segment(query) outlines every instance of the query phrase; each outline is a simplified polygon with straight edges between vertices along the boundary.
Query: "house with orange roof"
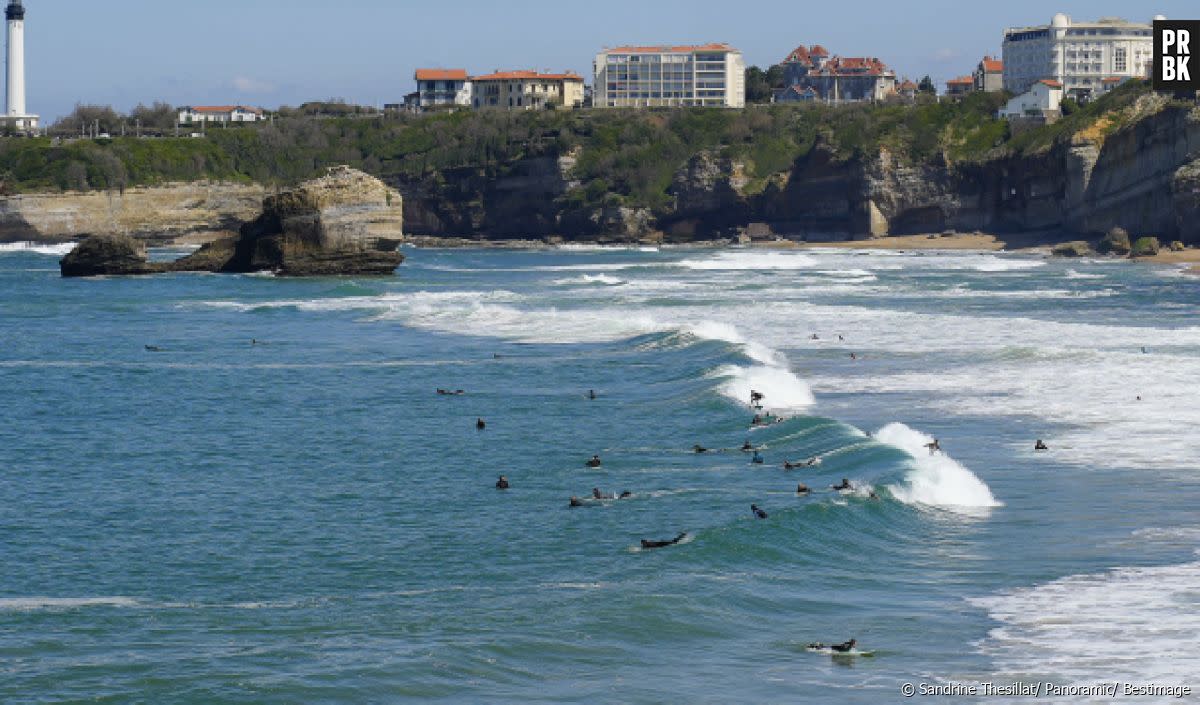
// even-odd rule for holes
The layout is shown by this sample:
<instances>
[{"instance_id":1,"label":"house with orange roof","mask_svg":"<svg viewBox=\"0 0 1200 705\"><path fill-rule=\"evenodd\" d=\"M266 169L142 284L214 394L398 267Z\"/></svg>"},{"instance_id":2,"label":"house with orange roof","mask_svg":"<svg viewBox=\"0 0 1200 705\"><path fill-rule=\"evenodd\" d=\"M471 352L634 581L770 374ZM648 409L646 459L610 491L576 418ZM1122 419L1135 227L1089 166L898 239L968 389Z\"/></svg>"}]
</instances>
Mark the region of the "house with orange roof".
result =
<instances>
[{"instance_id":1,"label":"house with orange roof","mask_svg":"<svg viewBox=\"0 0 1200 705\"><path fill-rule=\"evenodd\" d=\"M417 84L415 107L421 110L442 108L469 107L471 103L471 84L466 69L450 69L422 68L415 71L414 78Z\"/></svg>"},{"instance_id":2,"label":"house with orange roof","mask_svg":"<svg viewBox=\"0 0 1200 705\"><path fill-rule=\"evenodd\" d=\"M776 102L791 102L806 89L810 88L823 100L830 102L876 101L885 99L896 92L896 74L880 59L873 57L843 57L831 54L825 47L818 45L807 47L800 45L782 61L785 89L776 94ZM792 91L791 87L799 87L800 91Z\"/></svg>"},{"instance_id":3,"label":"house with orange roof","mask_svg":"<svg viewBox=\"0 0 1200 705\"><path fill-rule=\"evenodd\" d=\"M570 72L552 73L529 70L501 71L471 77L471 106L476 109L530 110L556 107L577 108L582 106L584 99L584 79L580 75Z\"/></svg>"},{"instance_id":4,"label":"house with orange roof","mask_svg":"<svg viewBox=\"0 0 1200 705\"><path fill-rule=\"evenodd\" d=\"M741 52L728 44L712 43L696 45L622 46L605 49L596 56L594 63L593 105L598 108L698 107L717 107L740 108L745 106L745 62Z\"/></svg>"},{"instance_id":5,"label":"house with orange roof","mask_svg":"<svg viewBox=\"0 0 1200 705\"><path fill-rule=\"evenodd\" d=\"M178 118L179 124L184 125L210 123L248 123L257 122L264 119L265 113L261 108L237 105L225 105L223 106L187 106L179 109Z\"/></svg>"},{"instance_id":6,"label":"house with orange roof","mask_svg":"<svg viewBox=\"0 0 1200 705\"><path fill-rule=\"evenodd\" d=\"M1002 61L986 55L980 62L973 74L974 90L980 92L1000 92L1004 90L1004 65Z\"/></svg>"},{"instance_id":7,"label":"house with orange roof","mask_svg":"<svg viewBox=\"0 0 1200 705\"><path fill-rule=\"evenodd\" d=\"M974 91L975 82L973 76L962 76L946 81L946 96L954 98L960 98Z\"/></svg>"}]
</instances>

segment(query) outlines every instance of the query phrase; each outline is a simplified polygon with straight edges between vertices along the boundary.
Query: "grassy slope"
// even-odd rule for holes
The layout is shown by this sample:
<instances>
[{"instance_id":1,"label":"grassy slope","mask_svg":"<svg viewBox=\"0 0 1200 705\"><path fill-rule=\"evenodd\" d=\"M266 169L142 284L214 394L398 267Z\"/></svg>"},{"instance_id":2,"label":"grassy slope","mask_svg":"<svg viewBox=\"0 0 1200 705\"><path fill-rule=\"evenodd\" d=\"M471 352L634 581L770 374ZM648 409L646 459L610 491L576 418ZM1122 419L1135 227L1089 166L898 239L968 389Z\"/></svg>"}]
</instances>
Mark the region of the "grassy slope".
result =
<instances>
[{"instance_id":1,"label":"grassy slope","mask_svg":"<svg viewBox=\"0 0 1200 705\"><path fill-rule=\"evenodd\" d=\"M451 170L465 168L499 175L522 157L578 153L575 174L581 185L566 196L567 205L579 207L609 202L663 209L670 202L667 190L676 171L702 149L744 162L754 191L822 141L842 160L873 155L885 147L899 159L910 161L980 161L1003 154L1036 152L1083 130L1116 130L1129 108L1149 88L1131 83L1056 124L1012 137L1007 123L992 118L1004 97L977 93L958 103L833 106L759 106L737 111L708 110L630 111L623 110L459 113L384 119L288 119L264 126L209 131L207 138L139 140L131 138L53 144L48 140L0 139L0 178L9 192L79 189L110 189L175 181L216 179L288 184L316 175L326 166L346 163L384 178L423 179L435 184Z\"/></svg>"}]
</instances>

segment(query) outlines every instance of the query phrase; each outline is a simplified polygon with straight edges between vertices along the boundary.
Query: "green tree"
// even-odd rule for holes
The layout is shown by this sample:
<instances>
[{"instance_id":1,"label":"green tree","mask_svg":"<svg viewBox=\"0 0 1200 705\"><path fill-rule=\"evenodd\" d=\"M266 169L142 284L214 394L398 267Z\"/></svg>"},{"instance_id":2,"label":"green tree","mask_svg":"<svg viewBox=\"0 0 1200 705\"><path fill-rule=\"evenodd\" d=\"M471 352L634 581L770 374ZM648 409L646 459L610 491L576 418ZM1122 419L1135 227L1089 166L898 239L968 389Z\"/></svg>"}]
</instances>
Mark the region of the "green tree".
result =
<instances>
[{"instance_id":1,"label":"green tree","mask_svg":"<svg viewBox=\"0 0 1200 705\"><path fill-rule=\"evenodd\" d=\"M920 80L918 87L919 92L931 94L936 94L937 92L936 86L930 76L926 75Z\"/></svg>"},{"instance_id":2,"label":"green tree","mask_svg":"<svg viewBox=\"0 0 1200 705\"><path fill-rule=\"evenodd\" d=\"M768 74L756 66L752 66L746 69L745 87L746 93L746 101L749 103L769 103L772 95L772 88L768 80Z\"/></svg>"}]
</instances>

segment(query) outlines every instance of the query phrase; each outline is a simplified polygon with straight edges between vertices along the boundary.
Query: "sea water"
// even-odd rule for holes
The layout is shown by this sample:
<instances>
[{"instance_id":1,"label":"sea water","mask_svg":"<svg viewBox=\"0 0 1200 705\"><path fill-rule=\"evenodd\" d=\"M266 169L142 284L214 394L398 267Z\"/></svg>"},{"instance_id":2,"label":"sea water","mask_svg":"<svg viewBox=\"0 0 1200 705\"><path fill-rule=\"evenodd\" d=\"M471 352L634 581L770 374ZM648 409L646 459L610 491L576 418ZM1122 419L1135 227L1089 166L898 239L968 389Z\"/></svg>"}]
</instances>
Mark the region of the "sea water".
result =
<instances>
[{"instance_id":1,"label":"sea water","mask_svg":"<svg viewBox=\"0 0 1200 705\"><path fill-rule=\"evenodd\" d=\"M1051 681L1065 687L1111 682L1198 686L1200 437L1200 281L1168 267L983 253L624 249L582 248L526 252L412 249L395 279L311 279L197 275L61 280L55 248L1 247L0 266L0 702L342 703L375 702L898 703L903 684ZM805 646L853 639L874 657L834 660ZM751 389L780 423L752 429ZM634 497L568 508L593 488ZM641 550L640 539L667 540L685 531L689 538L664 550ZM738 450L746 441L762 448L763 466ZM821 462L786 472L783 462ZM845 477L855 491L831 491ZM513 488L493 489L502 473Z\"/></svg>"}]
</instances>

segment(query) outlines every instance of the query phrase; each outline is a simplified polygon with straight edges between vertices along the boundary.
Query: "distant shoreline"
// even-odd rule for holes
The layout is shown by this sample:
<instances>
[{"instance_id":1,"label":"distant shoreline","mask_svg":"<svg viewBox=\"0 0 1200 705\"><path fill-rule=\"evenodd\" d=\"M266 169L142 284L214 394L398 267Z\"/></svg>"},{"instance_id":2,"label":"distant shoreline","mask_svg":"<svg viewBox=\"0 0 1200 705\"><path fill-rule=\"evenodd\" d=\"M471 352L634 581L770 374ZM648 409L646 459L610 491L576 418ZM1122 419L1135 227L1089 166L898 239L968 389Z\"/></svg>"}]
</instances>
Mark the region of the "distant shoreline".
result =
<instances>
[{"instance_id":1,"label":"distant shoreline","mask_svg":"<svg viewBox=\"0 0 1200 705\"><path fill-rule=\"evenodd\" d=\"M646 247L662 247L670 249L704 249L737 248L775 250L825 250L836 249L851 250L993 252L1050 255L1053 246L1076 239L1070 237L1050 238L1043 233L1026 233L1006 235L979 233L955 233L894 236L869 239L823 242L805 242L789 240L756 241L745 244L730 240L701 241L686 243L577 241L563 242L527 239L507 240L482 240L425 236L410 236L405 244L418 249L453 249L462 248L524 250L544 250L577 247L611 247L615 249ZM1200 248L1190 248L1181 252L1164 250L1153 257L1128 258L1099 256L1108 259L1151 264L1167 265L1196 264L1185 272L1200 276Z\"/></svg>"}]
</instances>

